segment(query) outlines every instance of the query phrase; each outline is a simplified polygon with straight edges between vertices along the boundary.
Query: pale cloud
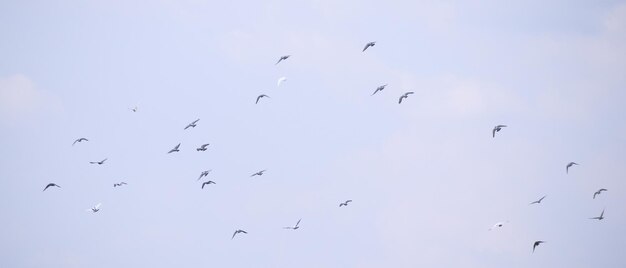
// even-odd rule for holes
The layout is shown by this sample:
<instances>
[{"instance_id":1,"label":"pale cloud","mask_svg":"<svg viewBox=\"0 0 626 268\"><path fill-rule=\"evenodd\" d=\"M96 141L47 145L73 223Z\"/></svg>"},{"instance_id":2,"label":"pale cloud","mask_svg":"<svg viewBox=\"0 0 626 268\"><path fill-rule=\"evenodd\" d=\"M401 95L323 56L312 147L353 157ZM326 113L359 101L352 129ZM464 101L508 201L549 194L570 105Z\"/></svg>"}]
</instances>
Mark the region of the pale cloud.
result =
<instances>
[{"instance_id":1,"label":"pale cloud","mask_svg":"<svg viewBox=\"0 0 626 268\"><path fill-rule=\"evenodd\" d=\"M21 74L17 74L6 77L0 79L0 119L8 122L25 120L33 117L44 111L48 111L57 109L61 106L57 99L45 92L37 88L34 82L26 76Z\"/></svg>"}]
</instances>

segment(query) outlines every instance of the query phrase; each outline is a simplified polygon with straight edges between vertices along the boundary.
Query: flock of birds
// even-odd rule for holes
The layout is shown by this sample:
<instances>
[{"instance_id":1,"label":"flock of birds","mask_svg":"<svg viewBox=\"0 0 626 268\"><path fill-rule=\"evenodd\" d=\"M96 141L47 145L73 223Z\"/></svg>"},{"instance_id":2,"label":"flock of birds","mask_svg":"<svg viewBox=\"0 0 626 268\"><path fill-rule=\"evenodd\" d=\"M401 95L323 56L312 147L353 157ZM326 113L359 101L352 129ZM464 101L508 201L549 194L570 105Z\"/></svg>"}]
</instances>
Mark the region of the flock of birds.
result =
<instances>
[{"instance_id":1,"label":"flock of birds","mask_svg":"<svg viewBox=\"0 0 626 268\"><path fill-rule=\"evenodd\" d=\"M494 127L492 131L492 137L495 138L496 134L508 126L499 124ZM402 94L397 101L399 105L414 92L409 91ZM200 119L196 119L183 128L186 130L190 128L195 128ZM540 245L547 242L539 240L532 243L532 253ZM247 231L238 228L232 235L231 239L233 239L239 234L247 234ZM101 202L86 211L94 213L100 211ZM503 227L507 222L498 222L488 229L491 230ZM166 153L168 154L179 152L181 143L179 143ZM204 177L208 177L212 170L201 171L201 173L197 180L198 181ZM388 84L385 84L377 87L371 96L383 91ZM301 219L299 219L294 226L283 227L283 229L298 230ZM201 189L217 182L210 180L202 181ZM376 42L367 42L362 51L364 53L368 48L376 46ZM82 137L75 140L72 144L73 147L75 144L90 141L86 138ZM292 55L284 55L279 58L275 65L287 60ZM257 95L255 104L258 104L261 99L271 97L265 94ZM48 183L43 190L44 192L51 187L62 188L55 183ZM571 167L579 164L575 162L569 162L566 166L566 174L568 174ZM210 143L200 145L196 150L199 151L206 151ZM544 196L532 202L528 205L540 204L548 195ZM602 188L593 193L593 199L608 189ZM267 170L262 170L251 174L251 177L258 176L262 176ZM92 161L88 163L92 164L103 165L108 158L98 161ZM600 220L604 220L604 208L599 216L588 219ZM340 203L339 207L346 207L353 200L347 200ZM287 80L286 76L278 79L277 85L279 86ZM125 182L121 182L113 184L113 187L120 187L128 184ZM135 106L129 109L133 112L137 112L139 107Z\"/></svg>"}]
</instances>

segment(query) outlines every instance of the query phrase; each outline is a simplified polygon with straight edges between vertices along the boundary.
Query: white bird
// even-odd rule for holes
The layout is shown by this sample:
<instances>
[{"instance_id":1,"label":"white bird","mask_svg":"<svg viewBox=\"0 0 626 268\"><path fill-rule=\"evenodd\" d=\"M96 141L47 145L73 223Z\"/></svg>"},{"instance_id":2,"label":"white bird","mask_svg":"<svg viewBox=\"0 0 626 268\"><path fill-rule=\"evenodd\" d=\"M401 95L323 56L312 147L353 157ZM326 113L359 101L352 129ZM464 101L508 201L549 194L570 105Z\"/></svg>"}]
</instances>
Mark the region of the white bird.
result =
<instances>
[{"instance_id":1,"label":"white bird","mask_svg":"<svg viewBox=\"0 0 626 268\"><path fill-rule=\"evenodd\" d=\"M299 224L301 220L302 219L299 219L294 227L283 227L283 229L290 229L295 230L299 229Z\"/></svg>"},{"instance_id":2,"label":"white bird","mask_svg":"<svg viewBox=\"0 0 626 268\"><path fill-rule=\"evenodd\" d=\"M201 119L198 119L194 121L187 125L184 129L185 130L191 127L194 128L198 125L195 124Z\"/></svg>"},{"instance_id":3,"label":"white bird","mask_svg":"<svg viewBox=\"0 0 626 268\"><path fill-rule=\"evenodd\" d=\"M399 102L397 103L401 104L403 100L403 99L408 98L408 97L410 94L414 94L414 92L408 92L404 93L399 99Z\"/></svg>"},{"instance_id":4,"label":"white bird","mask_svg":"<svg viewBox=\"0 0 626 268\"><path fill-rule=\"evenodd\" d=\"M287 59L291 56L289 55L283 55L285 56L281 56L278 61L277 61L275 65L276 65L282 61Z\"/></svg>"},{"instance_id":5,"label":"white bird","mask_svg":"<svg viewBox=\"0 0 626 268\"><path fill-rule=\"evenodd\" d=\"M600 220L604 219L603 214L604 216L604 208L603 211L602 211L600 216L598 217L593 217L588 219L595 219Z\"/></svg>"},{"instance_id":6,"label":"white bird","mask_svg":"<svg viewBox=\"0 0 626 268\"><path fill-rule=\"evenodd\" d=\"M378 92L384 90L387 85L388 84L383 84L385 85L382 85L376 88L376 90L371 94L372 96Z\"/></svg>"},{"instance_id":7,"label":"white bird","mask_svg":"<svg viewBox=\"0 0 626 268\"><path fill-rule=\"evenodd\" d=\"M504 224L509 222L510 221L507 221L503 222L498 222L492 226L492 227L488 229L489 231L496 228L500 228L503 227Z\"/></svg>"},{"instance_id":8,"label":"white bird","mask_svg":"<svg viewBox=\"0 0 626 268\"><path fill-rule=\"evenodd\" d=\"M86 211L90 211L94 213L98 212L100 210L99 208L101 205L101 203L98 204L91 208L86 210Z\"/></svg>"},{"instance_id":9,"label":"white bird","mask_svg":"<svg viewBox=\"0 0 626 268\"><path fill-rule=\"evenodd\" d=\"M502 130L502 128L507 127L507 125L498 125L494 127L492 131L492 135L495 139L495 133L498 132Z\"/></svg>"},{"instance_id":10,"label":"white bird","mask_svg":"<svg viewBox=\"0 0 626 268\"><path fill-rule=\"evenodd\" d=\"M265 97L270 98L268 95L262 94L258 96L256 100L255 104L259 104L258 103L260 99Z\"/></svg>"},{"instance_id":11,"label":"white bird","mask_svg":"<svg viewBox=\"0 0 626 268\"><path fill-rule=\"evenodd\" d=\"M283 82L287 81L287 77L283 77L279 78L277 82L277 86L280 87Z\"/></svg>"},{"instance_id":12,"label":"white bird","mask_svg":"<svg viewBox=\"0 0 626 268\"><path fill-rule=\"evenodd\" d=\"M83 141L88 141L88 139L84 138L80 137L82 138L77 139L73 142L72 146L78 142L79 143Z\"/></svg>"},{"instance_id":13,"label":"white bird","mask_svg":"<svg viewBox=\"0 0 626 268\"><path fill-rule=\"evenodd\" d=\"M239 229L240 230L237 230L234 232L232 237L231 240L235 238L234 237L237 235L235 234L242 233L247 234L247 232L243 230Z\"/></svg>"},{"instance_id":14,"label":"white bird","mask_svg":"<svg viewBox=\"0 0 626 268\"><path fill-rule=\"evenodd\" d=\"M603 191L607 191L607 189L603 188L600 189L594 193L593 198L594 200L596 197L596 195L598 195L602 193Z\"/></svg>"},{"instance_id":15,"label":"white bird","mask_svg":"<svg viewBox=\"0 0 626 268\"><path fill-rule=\"evenodd\" d=\"M347 204L353 201L351 200L347 200L344 202L339 204L339 207L345 206L349 205Z\"/></svg>"},{"instance_id":16,"label":"white bird","mask_svg":"<svg viewBox=\"0 0 626 268\"><path fill-rule=\"evenodd\" d=\"M579 165L579 164L575 162L571 162L567 164L566 167L566 174L568 174L569 168L573 166L574 165Z\"/></svg>"},{"instance_id":17,"label":"white bird","mask_svg":"<svg viewBox=\"0 0 626 268\"><path fill-rule=\"evenodd\" d=\"M211 145L207 143L208 144L205 144L201 145L198 149L197 147L197 151L205 151L207 150L207 146Z\"/></svg>"},{"instance_id":18,"label":"white bird","mask_svg":"<svg viewBox=\"0 0 626 268\"><path fill-rule=\"evenodd\" d=\"M376 42L375 41L373 42L368 42L365 46L362 51L363 52L369 48L370 47L371 47L375 46Z\"/></svg>"},{"instance_id":19,"label":"white bird","mask_svg":"<svg viewBox=\"0 0 626 268\"><path fill-rule=\"evenodd\" d=\"M541 201L548 195L545 195L538 200L532 202L528 205L537 204L541 203Z\"/></svg>"},{"instance_id":20,"label":"white bird","mask_svg":"<svg viewBox=\"0 0 626 268\"><path fill-rule=\"evenodd\" d=\"M180 151L179 148L181 144L180 142L179 144L178 144L172 149L168 152L168 154L174 152L178 152Z\"/></svg>"},{"instance_id":21,"label":"white bird","mask_svg":"<svg viewBox=\"0 0 626 268\"><path fill-rule=\"evenodd\" d=\"M213 170L205 170L207 171L202 171L198 179L197 180L197 181L201 179L202 177L207 176L208 176L208 174Z\"/></svg>"}]
</instances>

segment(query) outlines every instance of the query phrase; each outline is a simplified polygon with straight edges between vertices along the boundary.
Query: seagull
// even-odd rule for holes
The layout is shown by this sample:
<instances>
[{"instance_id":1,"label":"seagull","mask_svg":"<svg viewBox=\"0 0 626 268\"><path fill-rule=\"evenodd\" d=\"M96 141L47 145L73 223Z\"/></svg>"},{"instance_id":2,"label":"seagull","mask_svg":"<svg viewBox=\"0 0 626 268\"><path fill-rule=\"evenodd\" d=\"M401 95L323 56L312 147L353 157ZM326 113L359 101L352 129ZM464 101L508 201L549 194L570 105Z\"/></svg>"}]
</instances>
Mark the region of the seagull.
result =
<instances>
[{"instance_id":1,"label":"seagull","mask_svg":"<svg viewBox=\"0 0 626 268\"><path fill-rule=\"evenodd\" d=\"M345 206L349 205L347 204L353 201L351 200L347 200L343 203L341 203L340 202L339 207Z\"/></svg>"},{"instance_id":2,"label":"seagull","mask_svg":"<svg viewBox=\"0 0 626 268\"><path fill-rule=\"evenodd\" d=\"M101 205L101 203L98 204L90 209L85 210L88 211L92 211L94 213L98 212L100 210L99 208Z\"/></svg>"},{"instance_id":3,"label":"seagull","mask_svg":"<svg viewBox=\"0 0 626 268\"><path fill-rule=\"evenodd\" d=\"M280 87L280 86L283 82L287 81L287 77L282 77L280 78L279 78L277 82L277 86Z\"/></svg>"},{"instance_id":4,"label":"seagull","mask_svg":"<svg viewBox=\"0 0 626 268\"><path fill-rule=\"evenodd\" d=\"M299 224L301 220L300 218L294 227L283 227L283 229L290 229L295 230L299 229Z\"/></svg>"},{"instance_id":5,"label":"seagull","mask_svg":"<svg viewBox=\"0 0 626 268\"><path fill-rule=\"evenodd\" d=\"M242 233L247 234L247 232L243 230L239 229L234 232L232 237L231 240L235 238L234 237L237 235L235 234Z\"/></svg>"},{"instance_id":6,"label":"seagull","mask_svg":"<svg viewBox=\"0 0 626 268\"><path fill-rule=\"evenodd\" d=\"M94 162L90 162L90 164L96 164L101 165L109 158L107 158L103 159L104 160Z\"/></svg>"},{"instance_id":7,"label":"seagull","mask_svg":"<svg viewBox=\"0 0 626 268\"><path fill-rule=\"evenodd\" d=\"M546 196L545 194L544 196L539 199L539 200L531 202L529 205L536 204L542 203L541 202Z\"/></svg>"},{"instance_id":8,"label":"seagull","mask_svg":"<svg viewBox=\"0 0 626 268\"><path fill-rule=\"evenodd\" d=\"M497 127L496 125L492 131L492 135L495 139L495 133L500 131L500 129L501 131L503 127L507 127L507 125L497 125Z\"/></svg>"},{"instance_id":9,"label":"seagull","mask_svg":"<svg viewBox=\"0 0 626 268\"><path fill-rule=\"evenodd\" d=\"M598 217L593 217L588 219L594 219L601 220L605 218L603 216L604 212L604 208L603 211L602 211L600 216Z\"/></svg>"},{"instance_id":10,"label":"seagull","mask_svg":"<svg viewBox=\"0 0 626 268\"><path fill-rule=\"evenodd\" d=\"M362 51L363 52L369 48L370 47L371 47L375 46L376 42L375 41L373 42L368 42L365 46Z\"/></svg>"},{"instance_id":11,"label":"seagull","mask_svg":"<svg viewBox=\"0 0 626 268\"><path fill-rule=\"evenodd\" d=\"M533 244L533 254L534 252L536 247L543 243L545 243L545 241L535 241Z\"/></svg>"},{"instance_id":12,"label":"seagull","mask_svg":"<svg viewBox=\"0 0 626 268\"><path fill-rule=\"evenodd\" d=\"M268 95L262 94L258 96L256 100L255 104L258 104L259 100L264 97L270 98Z\"/></svg>"},{"instance_id":13,"label":"seagull","mask_svg":"<svg viewBox=\"0 0 626 268\"><path fill-rule=\"evenodd\" d=\"M73 142L72 146L78 142L79 143L83 141L88 141L88 139L82 137L78 139Z\"/></svg>"},{"instance_id":14,"label":"seagull","mask_svg":"<svg viewBox=\"0 0 626 268\"><path fill-rule=\"evenodd\" d=\"M204 182L202 184L202 189L203 189L205 185L216 184L214 181L209 181L211 180Z\"/></svg>"},{"instance_id":15,"label":"seagull","mask_svg":"<svg viewBox=\"0 0 626 268\"><path fill-rule=\"evenodd\" d=\"M259 176L263 175L266 170L262 170L260 171L255 173L250 176L253 177L258 175Z\"/></svg>"},{"instance_id":16,"label":"seagull","mask_svg":"<svg viewBox=\"0 0 626 268\"><path fill-rule=\"evenodd\" d=\"M197 147L197 151L206 151L207 149L206 147L210 145L211 144L206 143L208 144L205 144L201 145L198 149Z\"/></svg>"},{"instance_id":17,"label":"seagull","mask_svg":"<svg viewBox=\"0 0 626 268\"><path fill-rule=\"evenodd\" d=\"M503 222L498 222L492 226L492 227L488 229L489 231L496 228L500 228L503 227L504 223L508 223L510 221L507 221Z\"/></svg>"},{"instance_id":18,"label":"seagull","mask_svg":"<svg viewBox=\"0 0 626 268\"><path fill-rule=\"evenodd\" d=\"M408 95L413 94L415 93L413 92L408 92L404 93L399 99L399 102L397 103L401 104L402 100L409 97L408 96Z\"/></svg>"},{"instance_id":19,"label":"seagull","mask_svg":"<svg viewBox=\"0 0 626 268\"><path fill-rule=\"evenodd\" d=\"M189 124L184 128L185 130L189 128L190 127L196 128L194 127L196 127L196 123L201 119L198 119L194 121Z\"/></svg>"},{"instance_id":20,"label":"seagull","mask_svg":"<svg viewBox=\"0 0 626 268\"><path fill-rule=\"evenodd\" d=\"M371 94L372 96L378 92L383 90L387 85L387 84L383 85L382 85L376 88L376 90Z\"/></svg>"},{"instance_id":21,"label":"seagull","mask_svg":"<svg viewBox=\"0 0 626 268\"><path fill-rule=\"evenodd\" d=\"M275 65L276 65L282 61L287 59L291 56L289 55L283 55L285 56L281 56L278 61Z\"/></svg>"},{"instance_id":22,"label":"seagull","mask_svg":"<svg viewBox=\"0 0 626 268\"><path fill-rule=\"evenodd\" d=\"M607 189L603 188L600 189L594 193L593 198L594 200L596 196L597 195L601 194L602 191L607 191Z\"/></svg>"},{"instance_id":23,"label":"seagull","mask_svg":"<svg viewBox=\"0 0 626 268\"><path fill-rule=\"evenodd\" d=\"M208 176L208 174L213 170L207 170L202 172L197 180L197 181L201 179L202 177L207 176Z\"/></svg>"},{"instance_id":24,"label":"seagull","mask_svg":"<svg viewBox=\"0 0 626 268\"><path fill-rule=\"evenodd\" d=\"M125 185L128 183L122 182L118 183L114 183L114 187L123 186L121 185Z\"/></svg>"},{"instance_id":25,"label":"seagull","mask_svg":"<svg viewBox=\"0 0 626 268\"><path fill-rule=\"evenodd\" d=\"M56 187L61 188L60 186L54 183L50 183L44 188L43 192L44 191L50 187Z\"/></svg>"},{"instance_id":26,"label":"seagull","mask_svg":"<svg viewBox=\"0 0 626 268\"><path fill-rule=\"evenodd\" d=\"M566 167L566 175L568 172L569 168L573 166L574 165L579 165L579 164L575 162L571 162L567 164Z\"/></svg>"},{"instance_id":27,"label":"seagull","mask_svg":"<svg viewBox=\"0 0 626 268\"><path fill-rule=\"evenodd\" d=\"M181 144L180 142L178 145L177 145L172 149L168 152L168 154L174 152L179 152L179 148Z\"/></svg>"},{"instance_id":28,"label":"seagull","mask_svg":"<svg viewBox=\"0 0 626 268\"><path fill-rule=\"evenodd\" d=\"M136 106L133 108L128 108L133 112L137 112L138 111L138 107Z\"/></svg>"}]
</instances>

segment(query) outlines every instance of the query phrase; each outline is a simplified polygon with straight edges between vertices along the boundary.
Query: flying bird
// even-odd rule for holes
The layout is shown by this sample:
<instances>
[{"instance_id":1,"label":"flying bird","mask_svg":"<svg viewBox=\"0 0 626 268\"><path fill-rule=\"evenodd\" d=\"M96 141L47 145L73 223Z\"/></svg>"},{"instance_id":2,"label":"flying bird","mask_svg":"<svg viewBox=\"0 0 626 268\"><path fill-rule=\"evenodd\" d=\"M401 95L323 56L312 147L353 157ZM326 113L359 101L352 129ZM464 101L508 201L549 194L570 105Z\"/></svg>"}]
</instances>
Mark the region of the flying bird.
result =
<instances>
[{"instance_id":1,"label":"flying bird","mask_svg":"<svg viewBox=\"0 0 626 268\"><path fill-rule=\"evenodd\" d=\"M545 241L535 241L533 244L533 254L534 252L536 247L543 243L545 243Z\"/></svg>"},{"instance_id":2,"label":"flying bird","mask_svg":"<svg viewBox=\"0 0 626 268\"><path fill-rule=\"evenodd\" d=\"M78 139L77 139L73 142L72 146L78 142L79 143L84 141L88 141L88 139L82 137Z\"/></svg>"},{"instance_id":3,"label":"flying bird","mask_svg":"<svg viewBox=\"0 0 626 268\"><path fill-rule=\"evenodd\" d=\"M207 150L207 146L211 145L207 143L208 144L205 144L201 145L198 149L197 147L197 151L205 151Z\"/></svg>"},{"instance_id":4,"label":"flying bird","mask_svg":"<svg viewBox=\"0 0 626 268\"><path fill-rule=\"evenodd\" d=\"M353 201L351 200L347 200L344 202L339 204L339 207L345 206L349 205L347 204Z\"/></svg>"},{"instance_id":5,"label":"flying bird","mask_svg":"<svg viewBox=\"0 0 626 268\"><path fill-rule=\"evenodd\" d=\"M371 47L375 46L376 42L368 42L365 46L362 51L363 52L366 50L370 47Z\"/></svg>"},{"instance_id":6,"label":"flying bird","mask_svg":"<svg viewBox=\"0 0 626 268\"><path fill-rule=\"evenodd\" d=\"M44 191L50 187L56 187L61 188L60 186L54 183L50 183L44 188L43 192Z\"/></svg>"},{"instance_id":7,"label":"flying bird","mask_svg":"<svg viewBox=\"0 0 626 268\"><path fill-rule=\"evenodd\" d=\"M242 233L247 234L247 232L243 230L239 229L240 230L237 230L234 232L232 237L231 240L235 238L234 237L237 235L235 234Z\"/></svg>"},{"instance_id":8,"label":"flying bird","mask_svg":"<svg viewBox=\"0 0 626 268\"><path fill-rule=\"evenodd\" d=\"M201 119L198 119L194 121L187 125L184 129L185 130L191 127L194 128L198 125L195 124Z\"/></svg>"},{"instance_id":9,"label":"flying bird","mask_svg":"<svg viewBox=\"0 0 626 268\"><path fill-rule=\"evenodd\" d=\"M283 55L285 56L281 56L278 61L277 61L275 65L276 65L282 61L287 59L291 56L289 55Z\"/></svg>"},{"instance_id":10,"label":"flying bird","mask_svg":"<svg viewBox=\"0 0 626 268\"><path fill-rule=\"evenodd\" d=\"M128 184L124 182L119 182L121 183L114 183L114 187L119 187L120 186Z\"/></svg>"},{"instance_id":11,"label":"flying bird","mask_svg":"<svg viewBox=\"0 0 626 268\"><path fill-rule=\"evenodd\" d=\"M569 168L573 166L574 165L579 165L579 164L575 162L571 162L567 164L566 167L566 174L568 174L568 172Z\"/></svg>"},{"instance_id":12,"label":"flying bird","mask_svg":"<svg viewBox=\"0 0 626 268\"><path fill-rule=\"evenodd\" d=\"M177 145L172 149L168 152L168 154L174 152L178 152L180 151L179 148L181 144L180 142L178 145Z\"/></svg>"},{"instance_id":13,"label":"flying bird","mask_svg":"<svg viewBox=\"0 0 626 268\"><path fill-rule=\"evenodd\" d=\"M208 174L213 170L205 170L207 171L202 171L198 179L197 180L197 181L201 179L202 177L207 176L208 176Z\"/></svg>"},{"instance_id":14,"label":"flying bird","mask_svg":"<svg viewBox=\"0 0 626 268\"><path fill-rule=\"evenodd\" d=\"M299 229L299 224L301 220L300 218L294 227L283 227L283 229L290 229L295 230Z\"/></svg>"},{"instance_id":15,"label":"flying bird","mask_svg":"<svg viewBox=\"0 0 626 268\"><path fill-rule=\"evenodd\" d=\"M287 81L287 77L283 77L279 78L277 82L277 86L280 87L283 82Z\"/></svg>"},{"instance_id":16,"label":"flying bird","mask_svg":"<svg viewBox=\"0 0 626 268\"><path fill-rule=\"evenodd\" d=\"M256 100L255 104L259 104L258 103L260 99L265 97L270 98L268 95L262 94L258 96Z\"/></svg>"},{"instance_id":17,"label":"flying bird","mask_svg":"<svg viewBox=\"0 0 626 268\"><path fill-rule=\"evenodd\" d=\"M128 108L133 112L137 112L138 111L138 107L136 106L133 108Z\"/></svg>"},{"instance_id":18,"label":"flying bird","mask_svg":"<svg viewBox=\"0 0 626 268\"><path fill-rule=\"evenodd\" d=\"M404 93L399 99L399 102L397 103L401 104L403 100L403 99L408 98L408 97L410 94L414 94L414 92L408 92Z\"/></svg>"},{"instance_id":19,"label":"flying bird","mask_svg":"<svg viewBox=\"0 0 626 268\"><path fill-rule=\"evenodd\" d=\"M378 92L384 90L384 88L388 85L386 84L384 85L382 85L376 88L376 90L371 94L372 96Z\"/></svg>"},{"instance_id":20,"label":"flying bird","mask_svg":"<svg viewBox=\"0 0 626 268\"><path fill-rule=\"evenodd\" d=\"M262 176L266 170L262 170L260 171L255 173L250 176L251 177L253 177L259 175L257 176Z\"/></svg>"},{"instance_id":21,"label":"flying bird","mask_svg":"<svg viewBox=\"0 0 626 268\"><path fill-rule=\"evenodd\" d=\"M203 181L202 186L201 188L203 189L205 185L216 184L214 181L209 181L211 180L204 182Z\"/></svg>"},{"instance_id":22,"label":"flying bird","mask_svg":"<svg viewBox=\"0 0 626 268\"><path fill-rule=\"evenodd\" d=\"M596 196L597 195L598 195L602 193L603 191L607 191L607 189L603 188L600 189L594 193L593 198L594 200Z\"/></svg>"},{"instance_id":23,"label":"flying bird","mask_svg":"<svg viewBox=\"0 0 626 268\"><path fill-rule=\"evenodd\" d=\"M96 161L88 162L91 164L96 164L100 165L104 164L104 162L109 158L106 158L100 161Z\"/></svg>"},{"instance_id":24,"label":"flying bird","mask_svg":"<svg viewBox=\"0 0 626 268\"><path fill-rule=\"evenodd\" d=\"M506 221L504 222L498 222L492 226L492 227L487 230L491 231L490 230L503 227L504 224L509 222L510 221Z\"/></svg>"},{"instance_id":25,"label":"flying bird","mask_svg":"<svg viewBox=\"0 0 626 268\"><path fill-rule=\"evenodd\" d=\"M604 208L603 211L602 211L600 216L598 217L593 217L588 219L595 219L600 220L604 219L603 214L604 216Z\"/></svg>"},{"instance_id":26,"label":"flying bird","mask_svg":"<svg viewBox=\"0 0 626 268\"><path fill-rule=\"evenodd\" d=\"M547 196L545 195L538 200L532 202L528 205L537 204L541 203L541 201Z\"/></svg>"},{"instance_id":27,"label":"flying bird","mask_svg":"<svg viewBox=\"0 0 626 268\"><path fill-rule=\"evenodd\" d=\"M99 208L101 205L101 203L98 204L90 209L87 209L87 211L92 211L94 213L98 212L100 210Z\"/></svg>"},{"instance_id":28,"label":"flying bird","mask_svg":"<svg viewBox=\"0 0 626 268\"><path fill-rule=\"evenodd\" d=\"M501 131L503 127L507 127L507 125L498 125L494 127L492 131L492 137L496 138L495 137L495 133Z\"/></svg>"}]
</instances>

